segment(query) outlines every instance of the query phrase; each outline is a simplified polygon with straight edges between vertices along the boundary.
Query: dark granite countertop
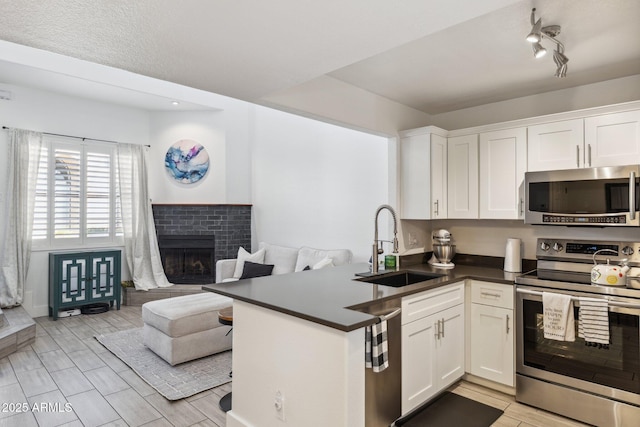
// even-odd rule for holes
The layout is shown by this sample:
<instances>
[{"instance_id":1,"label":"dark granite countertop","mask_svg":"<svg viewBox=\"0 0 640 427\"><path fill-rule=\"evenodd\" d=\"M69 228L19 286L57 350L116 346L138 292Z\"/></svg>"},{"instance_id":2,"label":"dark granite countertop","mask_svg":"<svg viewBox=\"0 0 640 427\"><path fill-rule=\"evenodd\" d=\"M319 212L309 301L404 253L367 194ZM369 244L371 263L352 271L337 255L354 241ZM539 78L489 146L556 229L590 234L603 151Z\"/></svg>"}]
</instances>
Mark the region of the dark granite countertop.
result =
<instances>
[{"instance_id":1,"label":"dark granite countertop","mask_svg":"<svg viewBox=\"0 0 640 427\"><path fill-rule=\"evenodd\" d=\"M375 323L376 317L365 312L369 306L463 280L468 278L513 285L515 278L519 273L507 273L498 268L466 265L457 265L452 269L438 269L426 264L412 265L402 269L407 271L439 273L442 277L402 287L395 287L373 284L356 280L356 274L369 271L367 262L336 267L229 282L202 286L204 290L216 293L344 331L351 331Z\"/></svg>"}]
</instances>

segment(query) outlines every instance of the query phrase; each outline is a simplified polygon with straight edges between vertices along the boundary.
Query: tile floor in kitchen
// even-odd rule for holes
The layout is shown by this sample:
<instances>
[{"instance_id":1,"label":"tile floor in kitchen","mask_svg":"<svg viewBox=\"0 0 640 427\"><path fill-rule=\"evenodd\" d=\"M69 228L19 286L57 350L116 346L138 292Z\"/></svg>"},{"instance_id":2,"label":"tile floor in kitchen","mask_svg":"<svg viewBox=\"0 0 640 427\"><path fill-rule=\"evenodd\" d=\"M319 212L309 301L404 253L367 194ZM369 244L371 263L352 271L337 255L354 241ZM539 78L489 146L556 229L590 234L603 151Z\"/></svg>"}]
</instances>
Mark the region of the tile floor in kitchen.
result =
<instances>
[{"instance_id":1,"label":"tile floor in kitchen","mask_svg":"<svg viewBox=\"0 0 640 427\"><path fill-rule=\"evenodd\" d=\"M177 402L169 402L143 381L129 368L94 339L94 335L142 326L141 307L124 306L120 311L114 310L107 313L64 318L54 321L47 317L37 318L36 342L11 355L0 360L0 403L43 403L53 404L52 408L64 408L68 402L72 411L12 412L0 409L0 427L109 426L144 426L151 427L192 426L225 427L225 415L218 407L218 400L232 389L230 383ZM452 390L464 396L501 409L505 413L494 423L495 427L564 426L582 426L582 424L515 402L515 398L463 381Z\"/></svg>"}]
</instances>

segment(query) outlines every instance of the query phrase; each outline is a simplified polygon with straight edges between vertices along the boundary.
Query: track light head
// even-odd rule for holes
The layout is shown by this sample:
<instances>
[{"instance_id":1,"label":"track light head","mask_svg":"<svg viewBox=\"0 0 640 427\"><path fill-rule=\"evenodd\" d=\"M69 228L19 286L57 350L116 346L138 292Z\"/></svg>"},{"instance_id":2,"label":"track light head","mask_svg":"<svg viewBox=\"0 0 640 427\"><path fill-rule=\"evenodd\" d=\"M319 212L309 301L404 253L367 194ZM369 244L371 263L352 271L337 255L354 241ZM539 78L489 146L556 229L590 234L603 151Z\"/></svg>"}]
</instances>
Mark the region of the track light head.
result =
<instances>
[{"instance_id":1,"label":"track light head","mask_svg":"<svg viewBox=\"0 0 640 427\"><path fill-rule=\"evenodd\" d=\"M540 43L535 43L531 46L533 47L534 57L536 58L540 58L546 55L547 51Z\"/></svg>"},{"instance_id":2,"label":"track light head","mask_svg":"<svg viewBox=\"0 0 640 427\"><path fill-rule=\"evenodd\" d=\"M526 40L532 43L539 43L542 39L542 30L541 32L542 27L541 18L539 18L535 24L534 24L532 29L528 36L527 35Z\"/></svg>"}]
</instances>

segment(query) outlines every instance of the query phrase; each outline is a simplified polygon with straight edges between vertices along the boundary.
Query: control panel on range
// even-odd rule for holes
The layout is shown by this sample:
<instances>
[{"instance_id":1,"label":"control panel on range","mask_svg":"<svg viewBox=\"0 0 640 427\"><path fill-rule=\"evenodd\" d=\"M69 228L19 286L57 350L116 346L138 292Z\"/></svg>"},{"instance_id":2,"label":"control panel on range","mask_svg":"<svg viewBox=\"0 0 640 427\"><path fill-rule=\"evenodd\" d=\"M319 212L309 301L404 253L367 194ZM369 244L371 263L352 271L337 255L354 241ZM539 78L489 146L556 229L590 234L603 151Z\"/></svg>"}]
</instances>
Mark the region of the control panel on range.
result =
<instances>
[{"instance_id":1,"label":"control panel on range","mask_svg":"<svg viewBox=\"0 0 640 427\"><path fill-rule=\"evenodd\" d=\"M598 255L608 258L613 262L625 260L631 263L640 263L640 242L606 241L592 241L564 239L538 238L536 254L537 259L557 259L583 261L591 261L594 254L598 251L604 251Z\"/></svg>"}]
</instances>

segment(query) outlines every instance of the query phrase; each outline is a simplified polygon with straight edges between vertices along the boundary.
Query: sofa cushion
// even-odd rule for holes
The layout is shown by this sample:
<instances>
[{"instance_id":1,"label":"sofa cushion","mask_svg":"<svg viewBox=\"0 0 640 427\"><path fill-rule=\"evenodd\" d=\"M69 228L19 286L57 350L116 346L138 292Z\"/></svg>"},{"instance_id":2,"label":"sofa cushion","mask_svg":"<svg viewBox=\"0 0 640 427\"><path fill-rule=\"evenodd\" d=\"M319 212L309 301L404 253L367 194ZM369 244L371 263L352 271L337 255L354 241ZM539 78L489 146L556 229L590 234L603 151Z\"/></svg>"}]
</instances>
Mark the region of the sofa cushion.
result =
<instances>
[{"instance_id":1,"label":"sofa cushion","mask_svg":"<svg viewBox=\"0 0 640 427\"><path fill-rule=\"evenodd\" d=\"M299 249L295 248L282 246L261 242L258 247L265 250L264 264L274 264L273 275L280 274L290 273L295 271L296 263L298 256Z\"/></svg>"},{"instance_id":2,"label":"sofa cushion","mask_svg":"<svg viewBox=\"0 0 640 427\"><path fill-rule=\"evenodd\" d=\"M245 261L243 273L240 279L245 279L250 278L267 276L271 275L275 265L270 264L266 264L254 263L249 261Z\"/></svg>"},{"instance_id":3,"label":"sofa cushion","mask_svg":"<svg viewBox=\"0 0 640 427\"><path fill-rule=\"evenodd\" d=\"M350 250L346 249L330 250L316 249L308 247L302 247L299 251L297 260L294 272L302 271L307 266L311 266L312 268L317 264L327 258L331 259L332 263L336 266L351 263L352 254Z\"/></svg>"},{"instance_id":4,"label":"sofa cushion","mask_svg":"<svg viewBox=\"0 0 640 427\"><path fill-rule=\"evenodd\" d=\"M177 337L219 327L221 326L218 320L218 310L233 305L233 300L228 297L208 292L152 301L142 304L142 318L145 324L152 326L170 337Z\"/></svg>"},{"instance_id":5,"label":"sofa cushion","mask_svg":"<svg viewBox=\"0 0 640 427\"><path fill-rule=\"evenodd\" d=\"M258 263L264 263L265 253L265 249L260 249L252 254L248 253L243 247L239 247L234 273L233 278L239 279L242 275L244 268L244 262L247 261Z\"/></svg>"}]
</instances>

